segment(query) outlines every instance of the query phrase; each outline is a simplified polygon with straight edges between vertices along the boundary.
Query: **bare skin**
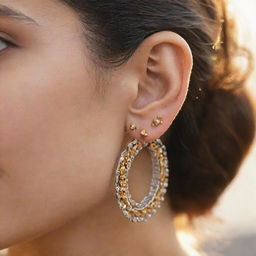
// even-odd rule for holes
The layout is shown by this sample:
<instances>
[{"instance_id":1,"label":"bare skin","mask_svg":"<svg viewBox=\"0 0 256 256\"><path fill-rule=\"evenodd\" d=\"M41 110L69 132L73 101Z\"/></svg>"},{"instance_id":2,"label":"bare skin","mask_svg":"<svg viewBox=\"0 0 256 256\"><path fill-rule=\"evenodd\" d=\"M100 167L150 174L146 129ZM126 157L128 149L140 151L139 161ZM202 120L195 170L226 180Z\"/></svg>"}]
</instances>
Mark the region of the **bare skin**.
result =
<instances>
[{"instance_id":1,"label":"bare skin","mask_svg":"<svg viewBox=\"0 0 256 256\"><path fill-rule=\"evenodd\" d=\"M19 11L34 19L36 24L23 20L0 16L0 37L11 41L17 46L13 47L0 40L0 136L0 249L9 248L9 256L85 256L90 255L99 256L132 255L136 256L151 255L184 255L176 238L171 209L167 199L154 217L145 223L130 223L121 213L114 198L114 172L120 153L131 139L135 138L148 142L163 136L180 110L186 98L192 65L192 58L190 49L186 42L178 35L169 31L158 32L145 39L127 63L115 70L100 73L104 78L102 84L98 84L97 71L91 60L91 56L86 48L82 39L82 27L75 12L57 1L49 0L0 0L0 4ZM150 156L144 151L136 160L131 170L130 187L135 199L140 200L148 191L148 185L151 175ZM157 114L163 117L163 124L157 128L150 125L152 120ZM150 135L143 140L139 132L144 127ZM139 129L133 132L128 129L130 123L136 123Z\"/></svg>"}]
</instances>

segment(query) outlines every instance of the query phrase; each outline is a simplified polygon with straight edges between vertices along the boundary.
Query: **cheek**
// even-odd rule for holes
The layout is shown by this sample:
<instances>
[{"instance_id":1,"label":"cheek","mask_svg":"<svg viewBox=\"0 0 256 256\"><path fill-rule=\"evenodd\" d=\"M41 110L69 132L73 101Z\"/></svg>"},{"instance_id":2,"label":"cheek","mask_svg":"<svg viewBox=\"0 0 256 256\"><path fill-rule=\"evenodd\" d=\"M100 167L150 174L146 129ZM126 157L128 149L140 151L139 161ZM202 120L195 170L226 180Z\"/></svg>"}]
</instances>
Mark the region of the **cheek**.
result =
<instances>
[{"instance_id":1,"label":"cheek","mask_svg":"<svg viewBox=\"0 0 256 256\"><path fill-rule=\"evenodd\" d=\"M35 65L21 67L14 72L6 70L5 76L0 78L0 170L1 174L0 182L1 186L0 193L0 247L8 242L12 243L30 235L48 231L96 204L103 197L111 179L111 172L117 152L117 148L110 148L117 144L113 142L115 130L110 127L108 118L110 110L106 107L100 107L99 99L95 97L93 81L86 72L78 72L70 69L71 63L59 65L46 65L37 61Z\"/></svg>"}]
</instances>

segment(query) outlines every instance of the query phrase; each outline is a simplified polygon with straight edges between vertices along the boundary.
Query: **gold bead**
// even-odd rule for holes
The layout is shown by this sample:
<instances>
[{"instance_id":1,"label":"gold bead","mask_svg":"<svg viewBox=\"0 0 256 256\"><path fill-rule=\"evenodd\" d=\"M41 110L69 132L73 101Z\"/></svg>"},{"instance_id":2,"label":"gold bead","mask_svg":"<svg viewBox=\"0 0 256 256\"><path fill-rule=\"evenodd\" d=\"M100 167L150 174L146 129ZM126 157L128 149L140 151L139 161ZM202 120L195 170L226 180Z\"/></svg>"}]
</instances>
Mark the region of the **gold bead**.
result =
<instances>
[{"instance_id":1,"label":"gold bead","mask_svg":"<svg viewBox=\"0 0 256 256\"><path fill-rule=\"evenodd\" d=\"M140 136L147 137L148 135L148 134L146 130L144 128L143 130L141 130L140 134L142 135Z\"/></svg>"},{"instance_id":2,"label":"gold bead","mask_svg":"<svg viewBox=\"0 0 256 256\"><path fill-rule=\"evenodd\" d=\"M135 212L135 217L141 217L141 213L139 212Z\"/></svg>"},{"instance_id":3,"label":"gold bead","mask_svg":"<svg viewBox=\"0 0 256 256\"><path fill-rule=\"evenodd\" d=\"M129 214L134 215L135 214L135 210L134 209L130 209L129 211L128 209Z\"/></svg>"},{"instance_id":4,"label":"gold bead","mask_svg":"<svg viewBox=\"0 0 256 256\"><path fill-rule=\"evenodd\" d=\"M120 180L119 183L120 186L124 188L127 188L128 186L128 184L127 183Z\"/></svg>"},{"instance_id":5,"label":"gold bead","mask_svg":"<svg viewBox=\"0 0 256 256\"><path fill-rule=\"evenodd\" d=\"M121 182L125 182L126 180L126 176L124 175L120 175L119 181L120 179Z\"/></svg>"},{"instance_id":6,"label":"gold bead","mask_svg":"<svg viewBox=\"0 0 256 256\"><path fill-rule=\"evenodd\" d=\"M133 123L134 124L130 124L130 130L134 131L135 130L137 129L136 125Z\"/></svg>"},{"instance_id":7,"label":"gold bead","mask_svg":"<svg viewBox=\"0 0 256 256\"><path fill-rule=\"evenodd\" d=\"M124 175L126 171L124 166L123 165L120 169L120 174L123 175Z\"/></svg>"},{"instance_id":8,"label":"gold bead","mask_svg":"<svg viewBox=\"0 0 256 256\"><path fill-rule=\"evenodd\" d=\"M129 199L125 196L122 196L120 199L121 202L125 204L127 204L128 200Z\"/></svg>"},{"instance_id":9,"label":"gold bead","mask_svg":"<svg viewBox=\"0 0 256 256\"><path fill-rule=\"evenodd\" d=\"M129 153L130 157L131 156L135 155L136 150L135 149L131 149Z\"/></svg>"},{"instance_id":10,"label":"gold bead","mask_svg":"<svg viewBox=\"0 0 256 256\"><path fill-rule=\"evenodd\" d=\"M163 122L162 117L158 116L155 118L154 118L151 124L152 126L156 127L162 124Z\"/></svg>"},{"instance_id":11,"label":"gold bead","mask_svg":"<svg viewBox=\"0 0 256 256\"><path fill-rule=\"evenodd\" d=\"M126 194L126 190L125 192L124 188L121 188L119 192L120 195L123 196Z\"/></svg>"},{"instance_id":12,"label":"gold bead","mask_svg":"<svg viewBox=\"0 0 256 256\"><path fill-rule=\"evenodd\" d=\"M152 208L156 208L156 204L155 201L157 200L155 200L151 203L150 207Z\"/></svg>"},{"instance_id":13,"label":"gold bead","mask_svg":"<svg viewBox=\"0 0 256 256\"><path fill-rule=\"evenodd\" d=\"M144 209L140 212L143 214L147 214L147 211L148 210Z\"/></svg>"}]
</instances>

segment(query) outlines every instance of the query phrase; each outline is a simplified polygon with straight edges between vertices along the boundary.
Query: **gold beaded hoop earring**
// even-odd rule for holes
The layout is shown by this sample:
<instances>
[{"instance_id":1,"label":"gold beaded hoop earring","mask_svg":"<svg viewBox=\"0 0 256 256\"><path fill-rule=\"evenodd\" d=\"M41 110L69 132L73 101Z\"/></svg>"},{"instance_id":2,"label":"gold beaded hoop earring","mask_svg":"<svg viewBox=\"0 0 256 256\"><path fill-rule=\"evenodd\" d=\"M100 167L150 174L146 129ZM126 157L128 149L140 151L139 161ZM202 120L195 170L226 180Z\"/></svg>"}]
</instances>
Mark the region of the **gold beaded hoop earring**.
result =
<instances>
[{"instance_id":1,"label":"gold beaded hoop earring","mask_svg":"<svg viewBox=\"0 0 256 256\"><path fill-rule=\"evenodd\" d=\"M117 201L120 208L124 216L128 218L132 222L145 222L157 212L157 208L161 208L161 201L164 201L164 196L167 191L168 183L169 171L167 155L166 148L163 144L159 138L149 143L141 142L135 139L128 144L126 149L122 152L116 169L115 186L115 192ZM138 154L143 148L147 148L150 153L152 161L152 177L149 194L144 197L141 202L136 202L133 200L129 191L128 180L128 176L131 165L133 161Z\"/></svg>"}]
</instances>

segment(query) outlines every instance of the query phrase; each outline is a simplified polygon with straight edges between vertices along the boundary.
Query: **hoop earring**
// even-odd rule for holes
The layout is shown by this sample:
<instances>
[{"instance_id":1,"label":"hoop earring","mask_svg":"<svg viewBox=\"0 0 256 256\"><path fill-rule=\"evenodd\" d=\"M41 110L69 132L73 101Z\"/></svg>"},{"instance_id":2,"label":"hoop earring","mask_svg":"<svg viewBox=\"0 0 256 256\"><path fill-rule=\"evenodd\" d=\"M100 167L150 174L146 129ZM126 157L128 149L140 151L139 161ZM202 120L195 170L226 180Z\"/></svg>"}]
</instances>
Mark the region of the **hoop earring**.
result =
<instances>
[{"instance_id":1,"label":"hoop earring","mask_svg":"<svg viewBox=\"0 0 256 256\"><path fill-rule=\"evenodd\" d=\"M157 139L152 142L148 143L141 142L135 139L128 144L126 149L122 152L116 169L115 186L115 193L118 204L124 216L128 218L132 222L138 222L147 221L151 217L157 212L157 208L161 208L161 201L164 201L164 196L167 191L168 183L169 171L167 155L166 148L163 144L160 139ZM128 176L131 165L133 161L138 154L143 148L147 148L150 152L151 157L152 161L152 177L149 194L144 197L141 202L136 202L133 200L129 191L128 180Z\"/></svg>"}]
</instances>

